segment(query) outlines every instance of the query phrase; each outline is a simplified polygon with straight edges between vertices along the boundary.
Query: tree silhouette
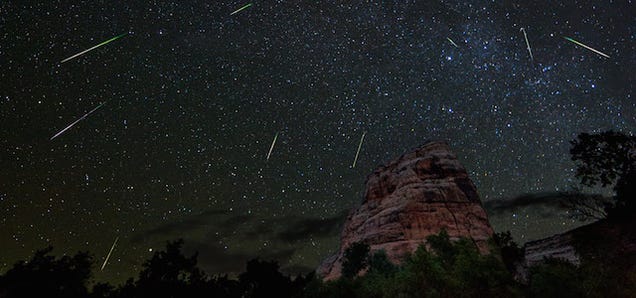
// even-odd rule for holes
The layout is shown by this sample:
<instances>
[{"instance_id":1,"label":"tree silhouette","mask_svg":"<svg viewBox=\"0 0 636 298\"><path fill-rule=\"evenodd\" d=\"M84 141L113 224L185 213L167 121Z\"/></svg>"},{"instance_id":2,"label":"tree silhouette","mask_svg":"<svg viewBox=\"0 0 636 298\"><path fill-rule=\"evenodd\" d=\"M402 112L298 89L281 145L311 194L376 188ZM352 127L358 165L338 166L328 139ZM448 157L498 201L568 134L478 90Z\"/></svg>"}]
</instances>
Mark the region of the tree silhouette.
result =
<instances>
[{"instance_id":1,"label":"tree silhouette","mask_svg":"<svg viewBox=\"0 0 636 298\"><path fill-rule=\"evenodd\" d=\"M369 252L370 248L368 244L361 242L355 242L346 249L344 255L344 260L342 264L342 272L343 277L348 278L352 278L356 276L359 272L367 267L368 263Z\"/></svg>"},{"instance_id":2,"label":"tree silhouette","mask_svg":"<svg viewBox=\"0 0 636 298\"><path fill-rule=\"evenodd\" d=\"M386 255L382 253L376 253L367 260L369 268L365 275L359 276L353 279L343 275L339 280L312 283L305 291L305 297L523 297L521 290L498 256L494 254L482 255L472 239L462 237L452 242L447 232L443 231L438 234L427 237L426 243L422 243L415 252L404 258L400 264L393 264L385 267ZM352 244L348 250L352 253L357 250L359 255L365 255L364 244L360 243L358 245Z\"/></svg>"},{"instance_id":3,"label":"tree silhouette","mask_svg":"<svg viewBox=\"0 0 636 298\"><path fill-rule=\"evenodd\" d=\"M383 250L378 250L372 255L368 258L369 269L369 273L372 273L386 275L391 275L397 271L397 266L390 261L385 251Z\"/></svg>"},{"instance_id":4,"label":"tree silhouette","mask_svg":"<svg viewBox=\"0 0 636 298\"><path fill-rule=\"evenodd\" d=\"M571 141L572 147L570 151L573 161L578 162L576 177L580 179L583 185L591 187L598 185L602 187L614 185L615 197L614 204L604 206L609 216L620 216L632 213L635 209L636 183L636 137L609 130L598 134L581 133L576 140Z\"/></svg>"},{"instance_id":5,"label":"tree silhouette","mask_svg":"<svg viewBox=\"0 0 636 298\"><path fill-rule=\"evenodd\" d=\"M139 282L142 283L195 284L203 282L206 280L205 274L197 267L197 262L198 252L190 257L185 257L180 250L184 242L182 239L172 242L167 242L166 251L156 251L153 256L143 264L143 268L140 274Z\"/></svg>"},{"instance_id":6,"label":"tree silhouette","mask_svg":"<svg viewBox=\"0 0 636 298\"><path fill-rule=\"evenodd\" d=\"M450 241L450 237L445 229L442 229L436 236L435 234L427 236L427 242L431 248L437 255L443 264L446 265L452 263L453 260L458 252L455 244Z\"/></svg>"},{"instance_id":7,"label":"tree silhouette","mask_svg":"<svg viewBox=\"0 0 636 298\"><path fill-rule=\"evenodd\" d=\"M226 274L210 278L202 270L197 267L197 254L187 257L180 251L184 241L180 239L173 242L168 242L165 251L158 251L148 260L144 264L138 280L129 279L126 284L117 289L115 294L109 297L262 297L298 297L309 281L313 279L312 275L305 277L300 275L294 280L280 272L278 263L274 261L262 261L255 259L248 262L246 272L239 274L238 280L230 279ZM107 297L105 294L98 297Z\"/></svg>"},{"instance_id":8,"label":"tree silhouette","mask_svg":"<svg viewBox=\"0 0 636 298\"><path fill-rule=\"evenodd\" d=\"M86 297L88 294L87 283L91 277L91 267L93 263L93 259L87 252L79 252L73 256L64 256L58 259L53 256L49 255L53 248L49 246L48 248L36 251L33 257L28 261L21 261L16 263L12 268L8 270L4 276L0 276L0 297Z\"/></svg>"},{"instance_id":9,"label":"tree silhouette","mask_svg":"<svg viewBox=\"0 0 636 298\"><path fill-rule=\"evenodd\" d=\"M519 247L517 243L513 241L513 239L510 231L505 231L507 232L502 232L493 234L493 241L499 248L501 252L502 260L506 266L509 272L515 272L515 266L522 260L524 256L523 249Z\"/></svg>"},{"instance_id":10,"label":"tree silhouette","mask_svg":"<svg viewBox=\"0 0 636 298\"><path fill-rule=\"evenodd\" d=\"M166 250L155 252L153 256L143 264L143 268L139 275L139 279L135 282L131 279L119 290L122 297L202 297L209 287L208 278L202 270L197 267L197 253L189 257L184 256L181 250L184 241L180 238L179 240L167 243Z\"/></svg>"},{"instance_id":11,"label":"tree silhouette","mask_svg":"<svg viewBox=\"0 0 636 298\"><path fill-rule=\"evenodd\" d=\"M114 286L108 283L99 282L94 285L92 291L88 297L93 298L101 298L120 297L116 295L117 293Z\"/></svg>"},{"instance_id":12,"label":"tree silhouette","mask_svg":"<svg viewBox=\"0 0 636 298\"><path fill-rule=\"evenodd\" d=\"M210 290L211 297L242 297L243 295L242 289L240 285L239 281L233 279L229 279L227 275L218 276L211 279L210 282L211 289Z\"/></svg>"},{"instance_id":13,"label":"tree silhouette","mask_svg":"<svg viewBox=\"0 0 636 298\"><path fill-rule=\"evenodd\" d=\"M305 284L302 278L298 279L296 283L292 282L290 278L282 274L279 270L279 264L275 261L262 261L258 259L248 260L246 272L239 274L239 280L243 293L244 297L292 297L299 294Z\"/></svg>"},{"instance_id":14,"label":"tree silhouette","mask_svg":"<svg viewBox=\"0 0 636 298\"><path fill-rule=\"evenodd\" d=\"M614 197L608 197L597 194L594 195L590 194L584 194L580 187L572 186L572 190L565 192L566 197L562 203L563 206L568 208L574 211L569 214L570 218L586 221L591 219L596 220L600 220L607 217L607 212L613 204L615 199Z\"/></svg>"}]
</instances>

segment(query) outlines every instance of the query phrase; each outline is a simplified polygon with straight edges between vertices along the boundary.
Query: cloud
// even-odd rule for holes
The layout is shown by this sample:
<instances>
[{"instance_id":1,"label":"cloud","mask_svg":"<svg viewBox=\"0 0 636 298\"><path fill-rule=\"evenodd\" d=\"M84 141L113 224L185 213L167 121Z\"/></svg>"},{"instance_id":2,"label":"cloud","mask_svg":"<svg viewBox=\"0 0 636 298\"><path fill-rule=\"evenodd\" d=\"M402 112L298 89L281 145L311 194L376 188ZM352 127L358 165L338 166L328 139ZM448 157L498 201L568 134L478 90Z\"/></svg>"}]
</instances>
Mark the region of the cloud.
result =
<instances>
[{"instance_id":1,"label":"cloud","mask_svg":"<svg viewBox=\"0 0 636 298\"><path fill-rule=\"evenodd\" d=\"M227 249L211 239L207 239L213 241L190 241L185 243L184 250L188 252L198 252L198 265L206 272L210 274L217 274L221 273L236 274L244 271L247 261L257 258L264 260L274 260L282 264L287 263L297 250L290 248L278 248L274 247L268 248L262 248L254 251L246 250L235 250L231 248Z\"/></svg>"},{"instance_id":2,"label":"cloud","mask_svg":"<svg viewBox=\"0 0 636 298\"><path fill-rule=\"evenodd\" d=\"M248 231L244 232L245 237L255 237L265 235L270 235L274 234L274 230L271 225L260 224L255 226L251 229Z\"/></svg>"},{"instance_id":3,"label":"cloud","mask_svg":"<svg viewBox=\"0 0 636 298\"><path fill-rule=\"evenodd\" d=\"M490 214L500 214L521 208L534 207L545 209L551 209L554 211L570 209L569 202L573 200L591 200L606 199L601 196L602 195L559 192L552 192L548 193L527 194L513 198L506 199L492 200L483 203L484 207ZM552 214L553 212L541 213L547 216Z\"/></svg>"},{"instance_id":4,"label":"cloud","mask_svg":"<svg viewBox=\"0 0 636 298\"><path fill-rule=\"evenodd\" d=\"M224 221L222 225L228 227L228 228L237 226L251 221L256 218L252 217L254 216L246 215L239 215L241 214L230 217Z\"/></svg>"},{"instance_id":5,"label":"cloud","mask_svg":"<svg viewBox=\"0 0 636 298\"><path fill-rule=\"evenodd\" d=\"M184 251L190 252L198 252L198 265L206 272L210 274L223 273L235 273L240 272L244 269L242 268L245 261L251 257L247 253L241 252L233 252L222 247L216 243L210 243L190 240L185 242L184 247Z\"/></svg>"},{"instance_id":6,"label":"cloud","mask_svg":"<svg viewBox=\"0 0 636 298\"><path fill-rule=\"evenodd\" d=\"M340 232L340 229L349 211L345 212L342 212L332 217L322 219L318 218L312 218L300 219L285 226L285 229L277 234L276 238L284 241L291 242L310 238L311 237L320 237L336 235Z\"/></svg>"},{"instance_id":7,"label":"cloud","mask_svg":"<svg viewBox=\"0 0 636 298\"><path fill-rule=\"evenodd\" d=\"M293 216L272 218L263 218L250 215L231 213L224 210L210 210L179 221L165 223L139 233L130 238L133 243L139 243L144 241L162 239L168 240L180 238L184 238L184 254L189 255L198 251L198 263L200 267L210 274L226 273L231 274L239 273L244 271L246 262L254 258L277 261L285 271L293 274L310 272L314 269L299 263L294 256L305 249L311 238L337 236L348 212L344 211L331 217L324 218Z\"/></svg>"},{"instance_id":8,"label":"cloud","mask_svg":"<svg viewBox=\"0 0 636 298\"><path fill-rule=\"evenodd\" d=\"M175 235L181 235L185 231L190 231L202 228L213 224L209 217L214 216L225 215L228 211L216 209L206 211L180 221L166 223L140 233L133 235L130 240L133 244L142 242L150 238L174 238Z\"/></svg>"}]
</instances>

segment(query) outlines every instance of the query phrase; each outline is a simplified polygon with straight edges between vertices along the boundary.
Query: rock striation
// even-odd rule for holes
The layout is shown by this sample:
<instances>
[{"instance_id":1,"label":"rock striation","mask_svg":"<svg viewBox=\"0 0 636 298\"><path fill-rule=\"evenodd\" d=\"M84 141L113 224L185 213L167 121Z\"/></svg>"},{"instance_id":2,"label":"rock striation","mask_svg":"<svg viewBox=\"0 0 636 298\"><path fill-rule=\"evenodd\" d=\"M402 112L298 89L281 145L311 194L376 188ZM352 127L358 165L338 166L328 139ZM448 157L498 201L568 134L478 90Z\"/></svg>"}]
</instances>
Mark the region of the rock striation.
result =
<instances>
[{"instance_id":1,"label":"rock striation","mask_svg":"<svg viewBox=\"0 0 636 298\"><path fill-rule=\"evenodd\" d=\"M560 259L576 265L581 264L583 260L601 260L607 266L617 266L627 268L625 272L636 272L636 228L636 217L631 216L623 219L605 219L545 238L529 242L524 245L524 258L517 268L514 276L521 282L527 282L529 268L544 263L546 259Z\"/></svg>"},{"instance_id":2,"label":"rock striation","mask_svg":"<svg viewBox=\"0 0 636 298\"><path fill-rule=\"evenodd\" d=\"M574 239L572 233L564 233L562 234L558 234L542 239L529 242L524 245L524 267L528 268L539 264L543 263L545 259L560 259L576 265L580 265L580 258L574 246Z\"/></svg>"},{"instance_id":3,"label":"rock striation","mask_svg":"<svg viewBox=\"0 0 636 298\"><path fill-rule=\"evenodd\" d=\"M345 249L355 242L361 241L370 245L371 251L384 250L393 262L399 263L406 254L414 252L420 244L425 243L427 236L439 233L442 229L446 230L451 238L467 237L473 240L482 252L489 251L488 241L493 232L476 190L465 169L459 162L446 142L428 142L410 153L405 154L383 166L380 166L366 178L364 198L360 207L350 213L345 222L341 237L340 247L337 253L323 261L317 271L325 280L339 278Z\"/></svg>"}]
</instances>

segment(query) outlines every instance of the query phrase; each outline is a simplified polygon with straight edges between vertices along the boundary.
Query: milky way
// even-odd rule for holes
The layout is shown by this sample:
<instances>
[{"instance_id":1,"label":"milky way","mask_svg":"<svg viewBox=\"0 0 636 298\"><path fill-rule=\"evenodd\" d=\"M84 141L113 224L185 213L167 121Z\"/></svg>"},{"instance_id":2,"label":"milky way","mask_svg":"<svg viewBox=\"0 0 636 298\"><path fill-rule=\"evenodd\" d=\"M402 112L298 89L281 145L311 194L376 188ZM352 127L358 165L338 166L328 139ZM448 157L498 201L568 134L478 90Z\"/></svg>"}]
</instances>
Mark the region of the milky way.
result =
<instances>
[{"instance_id":1,"label":"milky way","mask_svg":"<svg viewBox=\"0 0 636 298\"><path fill-rule=\"evenodd\" d=\"M120 281L135 274L143 261L167 241L183 237L188 251L200 250L200 263L209 273L241 271L245 260L257 256L276 259L290 271L311 270L336 247L343 216L361 200L365 178L375 167L431 139L447 140L476 184L483 201L511 198L524 194L563 191L576 184L568 144L579 132L597 132L612 129L627 132L636 131L636 104L634 100L636 21L633 4L621 1L559 3L554 1L483 2L394 1L400 4L335 1L262 1L230 16L247 2L189 1L145 1L60 3L56 1L5 1L0 4L0 127L0 271L6 270L17 260L30 256L34 250L52 244L56 255L89 249L101 264L113 239L120 239L105 270L96 273L96 279ZM527 213L490 215L497 230L512 229L520 241L577 224L531 209ZM123 32L128 36L61 64L61 60ZM105 101L109 103L53 140L49 140L58 130ZM563 39L567 36L608 55L608 59ZM366 136L355 167L350 166L362 133ZM278 139L270 158L266 158L274 134Z\"/></svg>"}]
</instances>

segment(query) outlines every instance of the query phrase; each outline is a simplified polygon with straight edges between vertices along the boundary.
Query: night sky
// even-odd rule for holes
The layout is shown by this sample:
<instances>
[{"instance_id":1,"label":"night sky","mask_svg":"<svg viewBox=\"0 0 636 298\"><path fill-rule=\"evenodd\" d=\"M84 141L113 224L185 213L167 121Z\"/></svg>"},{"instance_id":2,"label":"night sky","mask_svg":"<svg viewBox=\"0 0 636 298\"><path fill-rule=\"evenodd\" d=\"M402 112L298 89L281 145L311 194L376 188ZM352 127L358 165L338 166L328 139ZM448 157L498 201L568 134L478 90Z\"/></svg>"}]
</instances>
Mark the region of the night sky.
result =
<instances>
[{"instance_id":1,"label":"night sky","mask_svg":"<svg viewBox=\"0 0 636 298\"><path fill-rule=\"evenodd\" d=\"M243 271L245 260L256 256L278 260L288 272L309 271L337 247L341 225L348 210L361 202L365 177L376 167L432 139L447 140L475 183L483 201L508 200L524 194L553 193L577 185L569 155L569 142L582 132L636 131L636 102L633 93L636 80L636 15L631 1L465 1L392 1L388 3L351 1L259 1L230 17L231 12L251 2L221 1L1 1L0 6L0 273L39 249L52 244L55 256L89 249L100 266L116 237L120 238L105 269L96 273L96 279L120 282L136 275L142 262L171 240L184 237L186 252L200 251L199 264L209 273ZM568 219L564 211L529 207L490 214L496 231L512 230L519 243L565 230L581 223ZM60 61L123 33L128 35L64 63ZM563 39L565 35L609 55L610 59ZM97 110L51 141L51 137L101 104ZM355 169L351 166L363 131L366 135ZM534 59L529 54L521 27L526 31ZM275 134L279 134L269 160L267 154Z\"/></svg>"}]
</instances>

